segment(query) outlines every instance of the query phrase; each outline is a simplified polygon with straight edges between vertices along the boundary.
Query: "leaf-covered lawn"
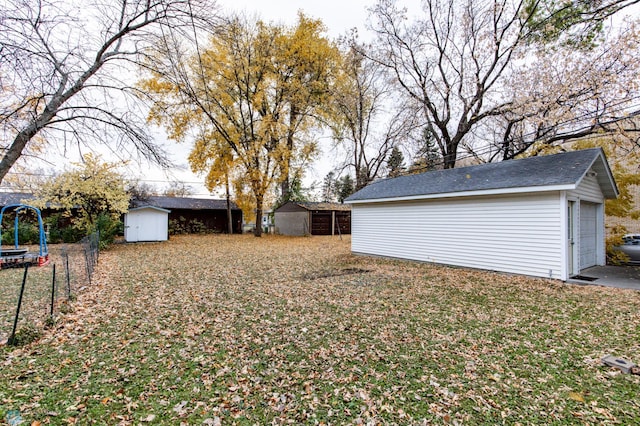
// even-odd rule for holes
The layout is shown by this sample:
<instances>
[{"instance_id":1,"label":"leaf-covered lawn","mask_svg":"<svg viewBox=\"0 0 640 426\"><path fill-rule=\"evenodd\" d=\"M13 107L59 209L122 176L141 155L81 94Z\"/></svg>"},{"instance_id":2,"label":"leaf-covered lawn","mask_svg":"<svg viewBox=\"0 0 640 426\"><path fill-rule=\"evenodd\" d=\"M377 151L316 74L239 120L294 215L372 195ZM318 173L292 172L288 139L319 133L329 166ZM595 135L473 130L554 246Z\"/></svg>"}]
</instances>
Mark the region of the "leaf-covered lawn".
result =
<instances>
[{"instance_id":1,"label":"leaf-covered lawn","mask_svg":"<svg viewBox=\"0 0 640 426\"><path fill-rule=\"evenodd\" d=\"M0 414L18 409L28 424L351 424L405 424L458 423L463 424L636 423L640 422L639 376L622 374L599 364L603 356L609 353L640 362L640 292L607 288L574 286L552 281L350 255L350 240L327 237L302 238L234 236L176 237L164 244L117 245L101 255L94 286L80 293L72 308L40 341L25 348L0 348Z\"/></svg>"}]
</instances>

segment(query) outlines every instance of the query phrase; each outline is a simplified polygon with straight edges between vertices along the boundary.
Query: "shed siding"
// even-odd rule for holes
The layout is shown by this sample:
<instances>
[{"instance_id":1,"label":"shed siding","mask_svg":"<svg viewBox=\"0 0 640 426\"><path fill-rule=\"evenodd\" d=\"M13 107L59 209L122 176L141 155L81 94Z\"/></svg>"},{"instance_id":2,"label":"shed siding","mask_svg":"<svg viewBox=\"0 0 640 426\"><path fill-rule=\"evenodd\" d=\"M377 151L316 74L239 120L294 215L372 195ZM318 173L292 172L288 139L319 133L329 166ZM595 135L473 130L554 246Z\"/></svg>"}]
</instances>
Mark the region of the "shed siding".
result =
<instances>
[{"instance_id":1,"label":"shed siding","mask_svg":"<svg viewBox=\"0 0 640 426\"><path fill-rule=\"evenodd\" d=\"M465 198L461 199L441 199L411 202L356 204L352 205L352 251L358 253L431 262L544 277L562 278L562 241L560 193Z\"/></svg>"},{"instance_id":2,"label":"shed siding","mask_svg":"<svg viewBox=\"0 0 640 426\"><path fill-rule=\"evenodd\" d=\"M580 225L580 237L577 241L578 245L579 261L579 269L581 270L590 266L606 264L606 248L604 230L604 195L599 184L596 176L585 176L576 189L568 192L569 199L573 199L580 200L577 220ZM588 213L589 217L585 219L583 208L596 209ZM586 260L593 258L595 252L596 263L591 260ZM588 244L587 241L595 240ZM595 218L591 217L595 214Z\"/></svg>"},{"instance_id":3,"label":"shed siding","mask_svg":"<svg viewBox=\"0 0 640 426\"><path fill-rule=\"evenodd\" d=\"M580 199L586 201L597 203L602 203L604 199L604 196L599 185L596 177L592 176L585 176L585 177L576 189L572 191L569 191L569 198L575 198Z\"/></svg>"},{"instance_id":4,"label":"shed siding","mask_svg":"<svg viewBox=\"0 0 640 426\"><path fill-rule=\"evenodd\" d=\"M309 214L306 210L299 212L288 212L276 211L274 215L274 221L277 232L283 235L296 236L303 236L309 234Z\"/></svg>"},{"instance_id":5,"label":"shed siding","mask_svg":"<svg viewBox=\"0 0 640 426\"><path fill-rule=\"evenodd\" d=\"M168 239L168 212L164 212L149 208L140 209L128 212L125 216L125 240L128 242L165 241Z\"/></svg>"}]
</instances>

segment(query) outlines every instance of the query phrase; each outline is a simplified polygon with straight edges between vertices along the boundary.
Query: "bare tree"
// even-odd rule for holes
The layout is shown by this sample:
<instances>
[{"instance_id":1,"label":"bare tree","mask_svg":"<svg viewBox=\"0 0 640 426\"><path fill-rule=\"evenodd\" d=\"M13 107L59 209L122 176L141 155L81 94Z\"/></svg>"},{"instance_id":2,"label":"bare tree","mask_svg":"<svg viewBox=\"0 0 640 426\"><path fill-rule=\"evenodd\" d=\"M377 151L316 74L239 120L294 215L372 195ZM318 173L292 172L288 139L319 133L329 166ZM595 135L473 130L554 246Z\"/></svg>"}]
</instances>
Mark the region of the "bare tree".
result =
<instances>
[{"instance_id":1,"label":"bare tree","mask_svg":"<svg viewBox=\"0 0 640 426\"><path fill-rule=\"evenodd\" d=\"M426 127L435 140L441 152L445 168L455 167L459 145L474 127L487 118L502 114L511 104L510 99L498 96L496 92L512 61L517 58L518 50L525 38L527 18L523 13L523 4L506 0L490 3L473 1L431 0L423 2L424 16L410 23L406 21L405 11L397 8L393 0L380 0L373 10L374 27L380 47L376 60L395 74L398 84L409 97L420 105Z\"/></svg>"},{"instance_id":2,"label":"bare tree","mask_svg":"<svg viewBox=\"0 0 640 426\"><path fill-rule=\"evenodd\" d=\"M193 187L183 182L175 180L170 182L164 190L162 195L169 197L189 197L194 195L194 191Z\"/></svg>"},{"instance_id":3,"label":"bare tree","mask_svg":"<svg viewBox=\"0 0 640 426\"><path fill-rule=\"evenodd\" d=\"M415 115L410 109L396 101L392 85L380 63L372 60L362 53L370 47L358 45L354 34L344 43L347 47L344 55L343 72L337 82L333 100L333 129L334 137L348 152L347 168L353 168L356 177L355 189L359 190L380 176L385 169L387 159L394 148L407 139L415 127Z\"/></svg>"},{"instance_id":4,"label":"bare tree","mask_svg":"<svg viewBox=\"0 0 640 426\"><path fill-rule=\"evenodd\" d=\"M169 164L166 156L147 131L145 117L126 80L130 72L126 65L138 62L150 54L155 36L168 28L185 28L190 30L198 26L207 15L204 0L140 0L124 1L102 0L71 2L51 0L7 0L0 14L0 120L2 152L0 163L0 182L17 161L39 143L57 141L91 147L103 146L125 157L132 152L165 166Z\"/></svg>"},{"instance_id":5,"label":"bare tree","mask_svg":"<svg viewBox=\"0 0 640 426\"><path fill-rule=\"evenodd\" d=\"M372 28L376 33L379 50L369 55L393 73L401 90L411 101L419 104L425 126L434 139L442 155L444 168L454 168L462 147L475 154L494 127L494 118L498 117L506 123L502 136L508 140L515 129L530 118L548 114L553 106L553 93L547 90L541 95L550 101L523 103L518 99L511 83L520 80L525 72L530 71L524 67L536 43L550 43L556 49L579 46L585 49L593 47L594 34L598 34L603 19L637 1L616 1L570 2L564 7L542 0L512 0L484 1L424 0L422 17L409 22L405 10L399 9L394 0L380 0L371 12L374 19ZM582 85L580 90L588 90L593 96L602 86L596 88ZM580 28L588 35L580 38ZM564 49L564 55L571 57L571 52ZM558 31L547 31L556 25Z\"/></svg>"},{"instance_id":6,"label":"bare tree","mask_svg":"<svg viewBox=\"0 0 640 426\"><path fill-rule=\"evenodd\" d=\"M522 154L533 146L543 149L547 147L596 134L601 135L625 132L632 138L638 139L638 134L623 126L630 123L627 118L640 112L640 95L635 83L640 67L640 34L636 25L630 24L616 37L609 37L597 46L585 51L575 51L569 56L565 50L545 52L529 56L527 65L521 68L520 77L509 81L506 86L513 94L514 105L509 113L488 121L488 128L483 130L489 139L479 147L470 151L484 161L506 160Z\"/></svg>"}]
</instances>

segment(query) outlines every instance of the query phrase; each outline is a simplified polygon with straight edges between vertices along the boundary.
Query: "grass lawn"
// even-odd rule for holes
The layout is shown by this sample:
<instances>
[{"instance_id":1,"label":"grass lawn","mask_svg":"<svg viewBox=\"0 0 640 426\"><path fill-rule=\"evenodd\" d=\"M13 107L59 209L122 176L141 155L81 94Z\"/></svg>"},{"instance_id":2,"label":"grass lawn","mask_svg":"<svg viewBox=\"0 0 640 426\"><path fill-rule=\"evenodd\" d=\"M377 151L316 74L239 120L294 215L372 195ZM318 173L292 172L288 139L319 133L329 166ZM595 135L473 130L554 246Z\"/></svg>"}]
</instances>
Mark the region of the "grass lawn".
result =
<instances>
[{"instance_id":1,"label":"grass lawn","mask_svg":"<svg viewBox=\"0 0 640 426\"><path fill-rule=\"evenodd\" d=\"M0 415L19 409L26 424L333 424L640 424L640 376L623 374L600 365L600 359L609 352L640 364L640 291L566 285L560 282L350 255L350 240L327 237L302 238L235 236L174 237L169 243L118 245L102 254L93 285L79 294L72 307L40 341L21 348L0 347Z\"/></svg>"}]
</instances>

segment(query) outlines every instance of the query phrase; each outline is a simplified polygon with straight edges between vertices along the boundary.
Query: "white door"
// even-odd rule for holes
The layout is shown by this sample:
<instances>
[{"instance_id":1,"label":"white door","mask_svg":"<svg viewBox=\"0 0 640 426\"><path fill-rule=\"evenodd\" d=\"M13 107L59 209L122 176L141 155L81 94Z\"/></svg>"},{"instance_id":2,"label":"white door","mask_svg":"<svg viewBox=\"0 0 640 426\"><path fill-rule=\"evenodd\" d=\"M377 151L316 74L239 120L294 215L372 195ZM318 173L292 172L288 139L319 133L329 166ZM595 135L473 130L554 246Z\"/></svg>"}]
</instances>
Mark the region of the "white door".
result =
<instances>
[{"instance_id":1,"label":"white door","mask_svg":"<svg viewBox=\"0 0 640 426\"><path fill-rule=\"evenodd\" d=\"M146 209L139 212L137 223L137 241L158 241L162 240L161 235L161 225L163 214L150 209ZM166 214L164 214L165 218Z\"/></svg>"},{"instance_id":2,"label":"white door","mask_svg":"<svg viewBox=\"0 0 640 426\"><path fill-rule=\"evenodd\" d=\"M567 226L568 234L568 268L569 276L577 275L579 271L576 270L577 266L577 249L578 245L576 239L576 205L575 201L568 201L568 222Z\"/></svg>"},{"instance_id":3,"label":"white door","mask_svg":"<svg viewBox=\"0 0 640 426\"><path fill-rule=\"evenodd\" d=\"M138 215L134 212L128 212L125 217L125 240L128 242L138 242Z\"/></svg>"},{"instance_id":4,"label":"white door","mask_svg":"<svg viewBox=\"0 0 640 426\"><path fill-rule=\"evenodd\" d=\"M597 205L592 203L582 202L580 204L580 268L583 269L597 265Z\"/></svg>"}]
</instances>

